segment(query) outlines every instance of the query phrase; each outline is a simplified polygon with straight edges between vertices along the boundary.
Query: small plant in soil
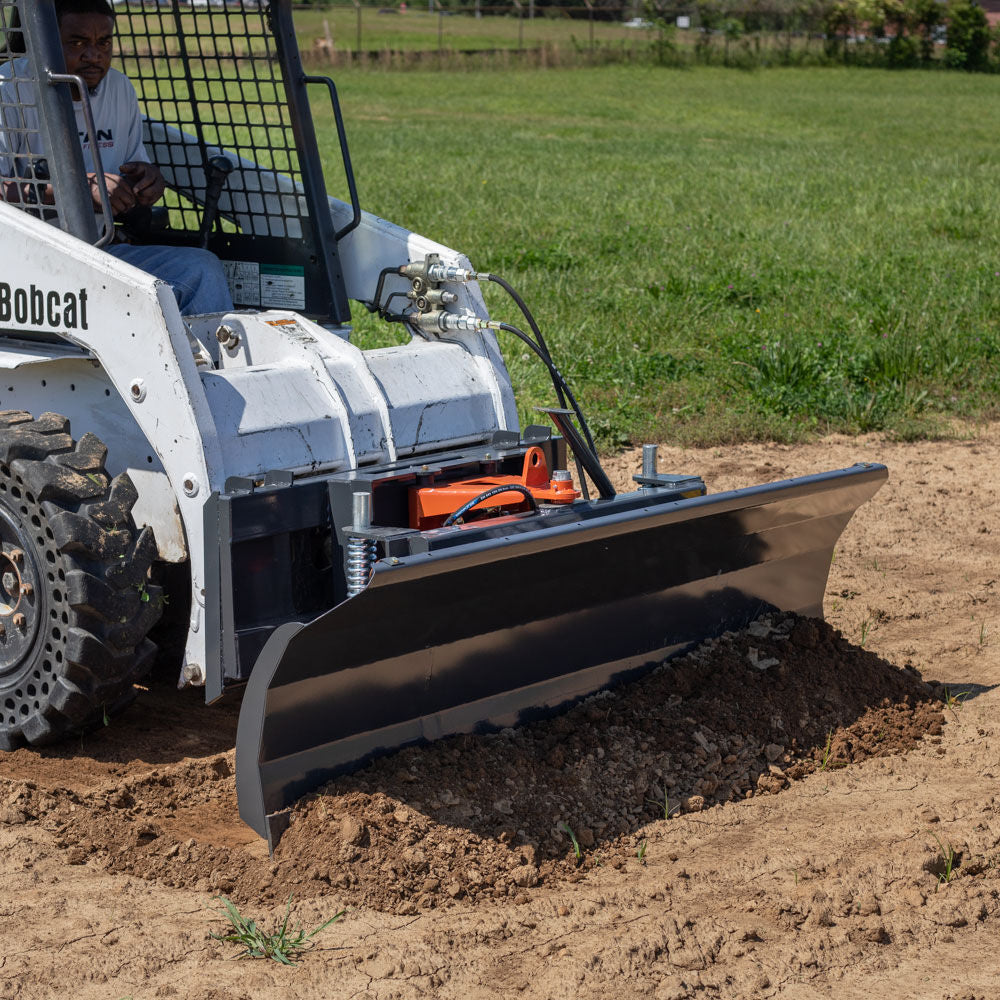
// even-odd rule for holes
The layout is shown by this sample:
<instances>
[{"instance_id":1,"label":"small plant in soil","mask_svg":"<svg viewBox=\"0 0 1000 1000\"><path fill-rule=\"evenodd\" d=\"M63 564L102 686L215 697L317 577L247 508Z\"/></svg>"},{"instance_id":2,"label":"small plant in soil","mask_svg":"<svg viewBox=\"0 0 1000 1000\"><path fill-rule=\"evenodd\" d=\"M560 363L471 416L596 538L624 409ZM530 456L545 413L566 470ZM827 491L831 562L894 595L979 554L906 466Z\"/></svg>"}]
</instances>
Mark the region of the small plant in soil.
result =
<instances>
[{"instance_id":1,"label":"small plant in soil","mask_svg":"<svg viewBox=\"0 0 1000 1000\"><path fill-rule=\"evenodd\" d=\"M572 843L575 857L578 862L582 860L583 855L578 841L573 831L566 822L559 822L559 828L568 834Z\"/></svg>"},{"instance_id":2,"label":"small plant in soil","mask_svg":"<svg viewBox=\"0 0 1000 1000\"><path fill-rule=\"evenodd\" d=\"M862 648L865 646L867 639L872 627L872 622L866 618L860 622L860 639L859 644Z\"/></svg>"},{"instance_id":3,"label":"small plant in soil","mask_svg":"<svg viewBox=\"0 0 1000 1000\"><path fill-rule=\"evenodd\" d=\"M970 691L960 691L953 693L945 686L943 700L946 707L954 713L964 705L964 700L969 697Z\"/></svg>"},{"instance_id":4,"label":"small plant in soil","mask_svg":"<svg viewBox=\"0 0 1000 1000\"><path fill-rule=\"evenodd\" d=\"M951 844L945 845L937 835L932 834L938 845L941 858L941 871L936 874L940 883L947 884L951 882L957 875L957 864L958 858L954 849Z\"/></svg>"},{"instance_id":5,"label":"small plant in soil","mask_svg":"<svg viewBox=\"0 0 1000 1000\"><path fill-rule=\"evenodd\" d=\"M670 806L668 796L665 791L662 800L647 797L647 801L658 808L663 810L663 819L666 820L677 813L681 805Z\"/></svg>"},{"instance_id":6,"label":"small plant in soil","mask_svg":"<svg viewBox=\"0 0 1000 1000\"><path fill-rule=\"evenodd\" d=\"M832 747L833 731L832 729L827 732L827 738L820 765L818 769L820 772L840 766L844 766L844 762L837 762L832 759L833 754Z\"/></svg>"},{"instance_id":7,"label":"small plant in soil","mask_svg":"<svg viewBox=\"0 0 1000 1000\"><path fill-rule=\"evenodd\" d=\"M244 950L238 954L236 958L268 958L285 965L297 964L295 956L313 946L315 936L345 915L346 910L342 910L310 932L305 932L301 925L293 931L289 930L292 896L289 896L284 919L274 932L268 933L255 922L243 916L235 904L225 896L216 896L223 906L223 914L233 926L233 930L226 934L210 933L216 940L243 945Z\"/></svg>"},{"instance_id":8,"label":"small plant in soil","mask_svg":"<svg viewBox=\"0 0 1000 1000\"><path fill-rule=\"evenodd\" d=\"M641 864L645 865L645 858L648 845L648 841L644 839L638 847L637 850L637 858Z\"/></svg>"}]
</instances>

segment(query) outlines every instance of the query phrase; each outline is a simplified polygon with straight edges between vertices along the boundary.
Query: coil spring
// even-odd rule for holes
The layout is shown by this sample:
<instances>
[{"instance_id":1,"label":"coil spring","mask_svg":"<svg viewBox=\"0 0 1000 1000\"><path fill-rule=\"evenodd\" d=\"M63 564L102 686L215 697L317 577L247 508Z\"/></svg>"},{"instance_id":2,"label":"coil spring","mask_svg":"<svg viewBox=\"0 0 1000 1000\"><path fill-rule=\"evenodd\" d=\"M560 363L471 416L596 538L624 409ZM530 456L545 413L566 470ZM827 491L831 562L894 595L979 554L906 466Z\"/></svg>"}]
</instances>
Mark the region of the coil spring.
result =
<instances>
[{"instance_id":1,"label":"coil spring","mask_svg":"<svg viewBox=\"0 0 1000 1000\"><path fill-rule=\"evenodd\" d=\"M377 553L376 540L358 536L351 536L347 541L346 575L347 579L347 591L348 597L352 597L364 590L370 580Z\"/></svg>"}]
</instances>

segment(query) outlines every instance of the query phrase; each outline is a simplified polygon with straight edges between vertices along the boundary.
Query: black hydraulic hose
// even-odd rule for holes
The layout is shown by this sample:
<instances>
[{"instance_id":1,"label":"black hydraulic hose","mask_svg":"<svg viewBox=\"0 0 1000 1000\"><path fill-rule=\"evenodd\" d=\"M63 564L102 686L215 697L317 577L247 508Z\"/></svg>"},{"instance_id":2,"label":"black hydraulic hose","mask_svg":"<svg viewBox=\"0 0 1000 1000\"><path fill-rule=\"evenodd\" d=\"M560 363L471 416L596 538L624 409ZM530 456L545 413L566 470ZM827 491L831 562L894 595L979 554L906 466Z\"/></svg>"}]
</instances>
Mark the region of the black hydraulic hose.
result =
<instances>
[{"instance_id":1,"label":"black hydraulic hose","mask_svg":"<svg viewBox=\"0 0 1000 1000\"><path fill-rule=\"evenodd\" d=\"M535 351L549 370L553 380L558 382L565 393L571 408L582 428L586 426L581 410L572 392L558 368L548 359L544 355L542 349L523 331L506 323L500 323L499 328L515 335ZM576 462L579 478L585 499L589 498L581 461L577 455ZM595 462L599 462L596 450L589 440L587 446Z\"/></svg>"},{"instance_id":2,"label":"black hydraulic hose","mask_svg":"<svg viewBox=\"0 0 1000 1000\"><path fill-rule=\"evenodd\" d=\"M544 355L543 360L552 363L551 355L540 329L530 310L519 294L506 280L499 276L492 273L486 276L488 280L497 284L508 293L525 317ZM577 415L581 429L591 451L596 455L596 448L588 424L579 410L574 404L573 408ZM561 407L565 408L565 400L562 394L562 388L566 386L564 379L560 376L561 385L554 380L554 387Z\"/></svg>"},{"instance_id":3,"label":"black hydraulic hose","mask_svg":"<svg viewBox=\"0 0 1000 1000\"><path fill-rule=\"evenodd\" d=\"M498 329L514 334L532 349L547 367L554 382L565 394L578 420L582 419L580 409L573 394L561 373L544 351L528 334L518 328L506 323L498 323Z\"/></svg>"},{"instance_id":4,"label":"black hydraulic hose","mask_svg":"<svg viewBox=\"0 0 1000 1000\"><path fill-rule=\"evenodd\" d=\"M380 316L384 319L391 319L393 315L388 312L390 303L392 302L394 298L401 297L405 298L408 294L405 292L395 292L389 295L384 305L380 311Z\"/></svg>"},{"instance_id":5,"label":"black hydraulic hose","mask_svg":"<svg viewBox=\"0 0 1000 1000\"><path fill-rule=\"evenodd\" d=\"M555 365L541 331L530 310L515 289L502 277L492 274L484 274L480 276L499 285L509 294L527 320L535 339L531 338L523 331L509 324L499 324L500 328L516 335L534 351L549 371L560 408L566 409L567 400L577 419L587 445L595 461L597 461L597 450L587 422L580 407L562 374ZM406 294L399 292L393 293L383 305L381 301L385 280L389 275L402 273L402 269L396 266L381 269L372 301L365 304L369 311L390 322L401 322L407 324L416 335L420 333L413 326L406 314L393 314L389 312L389 305L394 298ZM579 480L584 498L589 500L589 492L584 472L584 465L578 456L574 456Z\"/></svg>"},{"instance_id":6,"label":"black hydraulic hose","mask_svg":"<svg viewBox=\"0 0 1000 1000\"><path fill-rule=\"evenodd\" d=\"M373 313L377 312L385 318L383 314L383 307L380 307L380 303L384 284L386 277L391 274L399 274L401 269L397 266L385 268L380 272L374 296L371 302L365 304L369 311Z\"/></svg>"},{"instance_id":7,"label":"black hydraulic hose","mask_svg":"<svg viewBox=\"0 0 1000 1000\"><path fill-rule=\"evenodd\" d=\"M515 302L526 319L533 334L547 357L551 360L551 355L548 349L541 331L527 305L513 287L500 276L492 273L486 276L488 280L501 286Z\"/></svg>"},{"instance_id":8,"label":"black hydraulic hose","mask_svg":"<svg viewBox=\"0 0 1000 1000\"><path fill-rule=\"evenodd\" d=\"M533 511L537 512L537 502L528 488L518 484L510 484L494 487L462 505L444 521L443 527L447 527L452 525L474 507L487 500L506 492L517 492L523 495L530 504Z\"/></svg>"}]
</instances>

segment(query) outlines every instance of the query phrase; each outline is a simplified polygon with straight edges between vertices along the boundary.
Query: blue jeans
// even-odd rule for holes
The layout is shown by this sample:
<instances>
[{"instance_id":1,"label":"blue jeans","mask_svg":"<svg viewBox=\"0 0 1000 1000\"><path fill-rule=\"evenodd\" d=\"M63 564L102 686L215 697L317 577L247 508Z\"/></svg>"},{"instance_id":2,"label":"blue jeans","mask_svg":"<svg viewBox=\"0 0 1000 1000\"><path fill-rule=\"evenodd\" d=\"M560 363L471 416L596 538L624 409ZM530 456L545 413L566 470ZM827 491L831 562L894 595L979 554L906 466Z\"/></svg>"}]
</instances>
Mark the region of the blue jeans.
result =
<instances>
[{"instance_id":1,"label":"blue jeans","mask_svg":"<svg viewBox=\"0 0 1000 1000\"><path fill-rule=\"evenodd\" d=\"M168 283L172 288L182 315L193 315L229 311L233 309L233 303L222 264L216 256L207 250L186 247L148 246L123 244L106 247L108 253Z\"/></svg>"}]
</instances>

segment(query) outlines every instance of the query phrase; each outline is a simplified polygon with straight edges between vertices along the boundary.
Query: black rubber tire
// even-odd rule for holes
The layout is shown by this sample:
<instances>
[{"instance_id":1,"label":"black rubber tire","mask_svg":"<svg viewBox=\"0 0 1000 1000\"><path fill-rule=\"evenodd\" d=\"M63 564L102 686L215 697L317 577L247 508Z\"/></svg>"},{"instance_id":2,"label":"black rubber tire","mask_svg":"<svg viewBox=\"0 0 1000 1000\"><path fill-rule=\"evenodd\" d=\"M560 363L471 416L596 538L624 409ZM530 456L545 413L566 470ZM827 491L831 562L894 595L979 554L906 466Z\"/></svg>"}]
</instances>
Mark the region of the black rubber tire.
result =
<instances>
[{"instance_id":1,"label":"black rubber tire","mask_svg":"<svg viewBox=\"0 0 1000 1000\"><path fill-rule=\"evenodd\" d=\"M0 622L4 627L0 640L0 749L11 750L24 744L43 745L101 724L135 698L134 684L151 668L157 647L146 637L162 613L162 590L150 581L150 569L157 552L151 529L137 531L131 512L138 495L127 473L110 480L105 467L107 448L89 432L74 443L67 418L47 412L35 419L27 412L0 412Z\"/></svg>"}]
</instances>

